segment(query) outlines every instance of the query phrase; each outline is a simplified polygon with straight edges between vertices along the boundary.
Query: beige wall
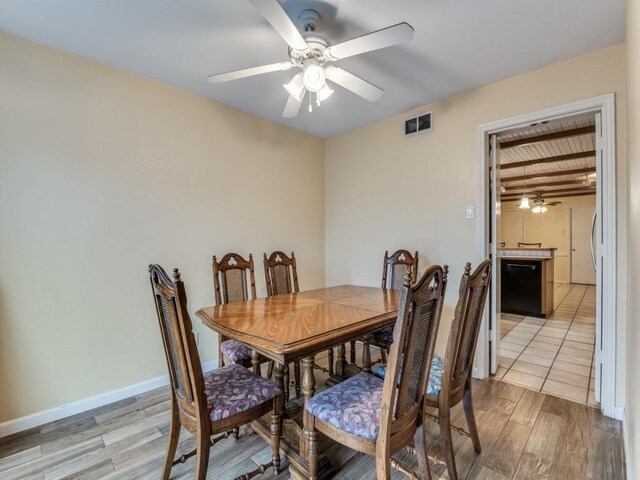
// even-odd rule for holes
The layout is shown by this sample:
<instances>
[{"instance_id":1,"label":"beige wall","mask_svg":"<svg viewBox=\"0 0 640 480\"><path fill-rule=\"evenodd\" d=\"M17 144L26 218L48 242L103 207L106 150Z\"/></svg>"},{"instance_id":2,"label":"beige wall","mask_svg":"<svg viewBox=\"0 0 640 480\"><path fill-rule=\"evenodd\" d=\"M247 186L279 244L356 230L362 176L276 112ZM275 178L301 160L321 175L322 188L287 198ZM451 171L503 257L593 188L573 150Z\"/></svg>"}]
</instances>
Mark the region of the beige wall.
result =
<instances>
[{"instance_id":1,"label":"beige wall","mask_svg":"<svg viewBox=\"0 0 640 480\"><path fill-rule=\"evenodd\" d=\"M640 311L640 252L640 0L629 0L627 15L628 20L626 42L628 106L628 139L629 173L627 180L629 189L628 231L629 235L629 308L627 346L627 391L625 433L627 450L626 454L632 475L628 478L640 479L640 367L640 348L640 323L638 315Z\"/></svg>"},{"instance_id":2,"label":"beige wall","mask_svg":"<svg viewBox=\"0 0 640 480\"><path fill-rule=\"evenodd\" d=\"M376 285L380 276L380 259L385 249L407 248L420 251L422 268L431 263L449 263L456 284L468 259L477 262L477 222L465 219L465 205L476 205L478 197L477 136L478 125L610 92L616 92L617 122L617 164L619 196L618 212L621 220L626 218L626 198L625 61L623 48L620 44L492 84L415 110L329 139L325 143L325 166L326 280L328 285L349 282ZM434 132L407 138L402 137L402 122L410 113L434 111ZM626 319L626 236L624 225L620 222L618 253L619 257L619 318ZM447 297L449 311L444 314L438 341L438 351L443 351L450 324L451 308L456 302L456 288L450 288ZM624 371L620 362L616 403L624 402ZM624 359L624 322L621 320L618 335L620 360Z\"/></svg>"},{"instance_id":3,"label":"beige wall","mask_svg":"<svg viewBox=\"0 0 640 480\"><path fill-rule=\"evenodd\" d=\"M180 267L187 287L190 312L214 301L210 265L211 256L232 250L261 257L264 251L279 248L298 254L301 288L321 287L324 283L323 141L185 92L1 33L0 44L0 422L167 374L147 273L148 263L157 262L168 268ZM215 359L217 338L194 319L204 361ZM262 295L265 283L260 260L255 273Z\"/></svg>"},{"instance_id":4,"label":"beige wall","mask_svg":"<svg viewBox=\"0 0 640 480\"><path fill-rule=\"evenodd\" d=\"M465 207L477 202L476 126L487 122L609 92L617 94L619 214L626 219L626 146L624 50L618 45L483 87L415 110L434 109L435 131L407 139L401 136L402 115L323 141L157 83L3 34L0 38L0 257L0 422L159 376L166 372L149 291L146 266L150 261L181 268L190 296L190 312L213 301L209 263L211 254L233 249L258 255L273 248L294 249L299 258L301 287L312 288L327 285L349 282L378 285L382 251L403 247L420 250L422 269L429 263L449 263L456 283L465 260L477 261L476 221L464 219ZM626 318L626 230L620 225L619 318ZM196 319L204 361L215 358L216 335L204 330ZM450 289L438 349L445 343L456 288ZM638 193L631 184L635 213L638 219ZM629 385L639 386L636 372L630 372ZM257 267L258 284L262 286L262 267ZM630 239L640 235L636 224Z\"/></svg>"},{"instance_id":5,"label":"beige wall","mask_svg":"<svg viewBox=\"0 0 640 480\"><path fill-rule=\"evenodd\" d=\"M538 214L532 213L531 209L519 209L517 201L503 202L501 210L501 241L505 242L507 247L516 247L519 242L542 242L543 247L556 248L554 266L554 281L566 283L570 282L571 217L571 208L578 208L583 207L595 209L596 200L595 196L554 198L548 201L559 201L563 203L548 208L547 212ZM592 261L588 258L584 258L587 263ZM587 264L586 268L592 268Z\"/></svg>"}]
</instances>

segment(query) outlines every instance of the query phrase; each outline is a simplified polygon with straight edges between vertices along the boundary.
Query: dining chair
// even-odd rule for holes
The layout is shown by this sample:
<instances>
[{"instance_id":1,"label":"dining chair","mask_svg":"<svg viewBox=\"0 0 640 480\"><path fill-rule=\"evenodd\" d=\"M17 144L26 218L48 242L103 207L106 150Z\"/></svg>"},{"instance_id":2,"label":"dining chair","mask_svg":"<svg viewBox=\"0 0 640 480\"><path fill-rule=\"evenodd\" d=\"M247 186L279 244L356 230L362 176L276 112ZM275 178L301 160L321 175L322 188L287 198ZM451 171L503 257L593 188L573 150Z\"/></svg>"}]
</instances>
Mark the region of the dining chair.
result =
<instances>
[{"instance_id":1,"label":"dining chair","mask_svg":"<svg viewBox=\"0 0 640 480\"><path fill-rule=\"evenodd\" d=\"M274 251L268 257L265 252L263 257L265 276L268 296L273 296L282 294L299 293L296 259L293 251L289 257L281 251ZM301 378L300 365L299 361L294 361L294 386L296 398L300 398L301 394ZM285 402L289 397L290 365L286 363L284 374ZM270 373L273 368L269 368Z\"/></svg>"},{"instance_id":2,"label":"dining chair","mask_svg":"<svg viewBox=\"0 0 640 480\"><path fill-rule=\"evenodd\" d=\"M433 419L438 421L440 429L440 441L443 448L450 480L458 480L451 430L451 408L462 401L469 432L460 431L471 438L475 452L481 454L481 445L475 420L473 406L471 377L473 362L486 301L491 281L492 265L490 260L485 260L471 273L471 263L466 264L459 288L459 296L444 358L435 356L432 363L431 378L424 405L438 409L438 417Z\"/></svg>"},{"instance_id":3,"label":"dining chair","mask_svg":"<svg viewBox=\"0 0 640 480\"><path fill-rule=\"evenodd\" d=\"M460 433L471 437L475 453L481 453L481 446L474 415L471 385L472 366L483 314L491 278L491 261L485 260L471 273L471 263L466 264L459 288L459 296L444 358L434 354L425 397L425 407L438 408L438 417L432 416L425 412L425 416L439 423L441 445L443 449L448 472L448 477L452 480L458 480L451 430L452 429L450 409L462 401L469 432L453 427ZM374 370L374 375L384 379L387 367L383 365Z\"/></svg>"},{"instance_id":4,"label":"dining chair","mask_svg":"<svg viewBox=\"0 0 640 480\"><path fill-rule=\"evenodd\" d=\"M214 254L212 262L213 276L215 291L215 301L217 305L256 299L256 293L253 257L250 253L248 261L236 253L226 253L219 262ZM220 335L219 348L219 358L220 366L224 366L224 360L225 356L234 363L239 364L248 368L253 366L252 361L253 352L250 347L243 343ZM254 367L255 373L259 373L259 365Z\"/></svg>"},{"instance_id":5,"label":"dining chair","mask_svg":"<svg viewBox=\"0 0 640 480\"><path fill-rule=\"evenodd\" d=\"M388 374L384 380L366 372L361 372L307 400L304 412L304 433L309 464L310 479L317 479L318 431L348 447L370 455L375 455L378 480L389 479L391 467L415 479L430 478L428 460L424 447L426 438L423 421L423 400L426 389L438 328L445 289L444 274L441 266L430 266L414 287L411 281L411 274L407 271L401 292L397 319L393 332L394 341L389 354ZM408 467L391 456L413 442L418 459L419 473L412 472Z\"/></svg>"},{"instance_id":6,"label":"dining chair","mask_svg":"<svg viewBox=\"0 0 640 480\"><path fill-rule=\"evenodd\" d=\"M519 248L524 247L536 247L540 248L542 244L541 242L528 243L524 242L518 242L518 246Z\"/></svg>"},{"instance_id":7,"label":"dining chair","mask_svg":"<svg viewBox=\"0 0 640 480\"><path fill-rule=\"evenodd\" d=\"M244 478L251 478L259 473L264 473L270 466L277 475L280 468L280 439L282 428L281 413L283 400L281 391L276 384L237 364L228 365L203 374L191 321L188 313L186 291L177 268L173 270L173 281L159 265L150 265L148 270L168 366L171 388L171 424L161 480L168 480L173 466L196 455L195 480L202 480L206 478L211 447L219 441L229 436L233 430L270 413L270 433L272 460L247 473ZM196 449L174 459L182 426L195 437Z\"/></svg>"},{"instance_id":8,"label":"dining chair","mask_svg":"<svg viewBox=\"0 0 640 480\"><path fill-rule=\"evenodd\" d=\"M298 293L299 291L295 254L292 252L290 257L280 251L275 251L268 256L264 253L264 266L268 296L272 296L281 294Z\"/></svg>"},{"instance_id":9,"label":"dining chair","mask_svg":"<svg viewBox=\"0 0 640 480\"><path fill-rule=\"evenodd\" d=\"M388 251L385 251L382 273L382 288L389 290L397 290L401 288L404 277L408 271L412 276L412 278L416 278L418 270L419 255L417 250L413 256L408 250L400 249L389 256ZM363 338L363 364L367 364L371 363L370 345L376 346L380 351L381 356L380 360L383 364L387 362L386 355L390 348L392 341L392 328L386 328L375 332L370 336ZM351 352L355 347L355 342L351 342ZM364 356L368 355L368 360L365 362Z\"/></svg>"}]
</instances>

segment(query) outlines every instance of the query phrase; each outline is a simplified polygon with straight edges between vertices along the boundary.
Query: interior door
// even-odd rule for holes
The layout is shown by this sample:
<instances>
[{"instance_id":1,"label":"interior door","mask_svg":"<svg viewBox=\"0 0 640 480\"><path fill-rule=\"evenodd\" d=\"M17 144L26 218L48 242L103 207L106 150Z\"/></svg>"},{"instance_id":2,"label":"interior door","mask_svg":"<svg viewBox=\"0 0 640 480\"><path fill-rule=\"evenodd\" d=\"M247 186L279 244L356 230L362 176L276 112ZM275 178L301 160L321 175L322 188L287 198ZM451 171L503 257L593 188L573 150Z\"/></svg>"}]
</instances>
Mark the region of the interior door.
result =
<instances>
[{"instance_id":1,"label":"interior door","mask_svg":"<svg viewBox=\"0 0 640 480\"><path fill-rule=\"evenodd\" d=\"M595 376L595 397L598 402L601 401L602 349L602 305L603 297L602 293L603 285L603 280L602 257L604 249L602 244L603 240L603 234L602 225L603 213L602 176L604 172L603 163L603 155L604 141L602 133L602 126L601 113L597 112L595 116L596 130L595 134L596 162L596 213L593 219L592 239L593 251L593 264L595 268L596 284L596 312L595 365L596 369Z\"/></svg>"},{"instance_id":2,"label":"interior door","mask_svg":"<svg viewBox=\"0 0 640 480\"><path fill-rule=\"evenodd\" d=\"M490 201L491 209L491 247L490 251L493 264L491 286L491 295L490 316L491 320L490 351L490 370L491 374L495 374L498 367L497 363L499 350L501 304L500 289L501 284L500 265L500 260L498 254L498 249L501 243L502 224L500 198L500 175L499 146L496 135L491 135L490 140L491 170L491 197Z\"/></svg>"},{"instance_id":3,"label":"interior door","mask_svg":"<svg viewBox=\"0 0 640 480\"><path fill-rule=\"evenodd\" d=\"M571 283L596 285L596 269L593 261L592 252L594 239L591 237L595 232L594 218L596 209L593 207L572 207L570 212L571 232Z\"/></svg>"}]
</instances>

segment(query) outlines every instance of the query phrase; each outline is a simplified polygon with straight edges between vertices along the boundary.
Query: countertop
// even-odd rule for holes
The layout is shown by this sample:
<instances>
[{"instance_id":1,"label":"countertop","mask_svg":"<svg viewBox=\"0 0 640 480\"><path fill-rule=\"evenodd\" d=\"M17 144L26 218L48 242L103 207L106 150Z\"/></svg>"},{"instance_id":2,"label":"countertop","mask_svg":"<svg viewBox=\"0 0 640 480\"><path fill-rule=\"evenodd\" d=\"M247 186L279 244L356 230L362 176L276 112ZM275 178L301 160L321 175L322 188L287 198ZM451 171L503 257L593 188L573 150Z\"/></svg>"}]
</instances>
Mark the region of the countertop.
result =
<instances>
[{"instance_id":1,"label":"countertop","mask_svg":"<svg viewBox=\"0 0 640 480\"><path fill-rule=\"evenodd\" d=\"M499 256L500 259L511 260L526 260L543 261L547 261L554 260L554 257L529 256L525 256L523 255L521 256Z\"/></svg>"}]
</instances>

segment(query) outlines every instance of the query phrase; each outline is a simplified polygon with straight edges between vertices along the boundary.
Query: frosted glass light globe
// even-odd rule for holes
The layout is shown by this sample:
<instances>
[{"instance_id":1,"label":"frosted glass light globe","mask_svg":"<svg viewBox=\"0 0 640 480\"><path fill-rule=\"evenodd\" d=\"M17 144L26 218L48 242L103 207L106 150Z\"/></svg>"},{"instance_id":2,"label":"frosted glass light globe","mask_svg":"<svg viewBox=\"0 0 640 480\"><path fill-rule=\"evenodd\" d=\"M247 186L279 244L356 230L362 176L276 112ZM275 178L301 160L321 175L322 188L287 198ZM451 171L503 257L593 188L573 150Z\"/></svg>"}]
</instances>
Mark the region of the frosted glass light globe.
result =
<instances>
[{"instance_id":1,"label":"frosted glass light globe","mask_svg":"<svg viewBox=\"0 0 640 480\"><path fill-rule=\"evenodd\" d=\"M313 63L305 66L303 73L303 82L306 89L313 92L318 92L325 84L325 73L323 67L317 64Z\"/></svg>"}]
</instances>

